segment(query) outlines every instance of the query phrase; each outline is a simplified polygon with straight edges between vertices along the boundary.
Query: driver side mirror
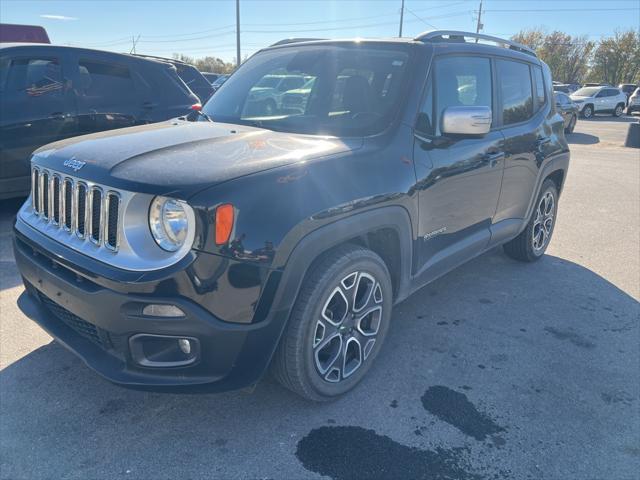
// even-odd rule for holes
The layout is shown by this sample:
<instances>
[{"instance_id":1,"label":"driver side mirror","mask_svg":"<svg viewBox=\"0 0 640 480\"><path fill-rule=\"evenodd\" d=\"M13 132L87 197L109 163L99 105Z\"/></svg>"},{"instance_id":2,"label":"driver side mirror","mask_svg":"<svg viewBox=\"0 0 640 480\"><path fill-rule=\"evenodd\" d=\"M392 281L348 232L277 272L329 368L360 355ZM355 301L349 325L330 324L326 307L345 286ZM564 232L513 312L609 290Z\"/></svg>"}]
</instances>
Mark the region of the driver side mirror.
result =
<instances>
[{"instance_id":1,"label":"driver side mirror","mask_svg":"<svg viewBox=\"0 0 640 480\"><path fill-rule=\"evenodd\" d=\"M465 135L485 135L490 131L492 118L492 113L490 108L485 106L453 106L445 109L442 116L442 132L446 134Z\"/></svg>"}]
</instances>

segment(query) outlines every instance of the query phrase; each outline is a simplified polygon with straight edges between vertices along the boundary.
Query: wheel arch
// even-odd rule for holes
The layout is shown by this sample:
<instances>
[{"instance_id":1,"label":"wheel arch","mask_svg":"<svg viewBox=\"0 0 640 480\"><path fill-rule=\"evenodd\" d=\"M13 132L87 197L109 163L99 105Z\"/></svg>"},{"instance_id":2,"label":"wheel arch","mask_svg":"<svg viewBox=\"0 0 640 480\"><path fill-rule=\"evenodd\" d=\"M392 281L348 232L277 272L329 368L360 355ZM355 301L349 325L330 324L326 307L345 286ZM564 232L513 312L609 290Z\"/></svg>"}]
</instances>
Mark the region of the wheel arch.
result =
<instances>
[{"instance_id":1,"label":"wheel arch","mask_svg":"<svg viewBox=\"0 0 640 480\"><path fill-rule=\"evenodd\" d=\"M380 256L386 264L391 276L395 302L408 296L410 281L412 253L412 231L409 213L401 206L388 206L367 211L338 220L312 231L299 240L288 256L281 281L279 291L274 299L274 307L278 309L291 309L304 278L314 263L329 251L345 243L353 243L370 249Z\"/></svg>"}]
</instances>

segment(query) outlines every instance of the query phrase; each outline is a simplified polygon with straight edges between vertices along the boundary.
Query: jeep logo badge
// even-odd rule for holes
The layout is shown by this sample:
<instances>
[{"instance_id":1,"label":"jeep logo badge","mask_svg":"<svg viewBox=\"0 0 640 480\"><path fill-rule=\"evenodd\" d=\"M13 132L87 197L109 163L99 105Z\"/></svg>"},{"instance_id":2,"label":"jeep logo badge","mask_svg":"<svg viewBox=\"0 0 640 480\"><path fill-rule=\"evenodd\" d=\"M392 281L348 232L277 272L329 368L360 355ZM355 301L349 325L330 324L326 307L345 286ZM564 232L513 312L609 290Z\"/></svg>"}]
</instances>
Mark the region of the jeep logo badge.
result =
<instances>
[{"instance_id":1,"label":"jeep logo badge","mask_svg":"<svg viewBox=\"0 0 640 480\"><path fill-rule=\"evenodd\" d=\"M71 158L64 161L63 165L72 169L77 172L79 170L86 164L86 162L77 160L75 158Z\"/></svg>"}]
</instances>

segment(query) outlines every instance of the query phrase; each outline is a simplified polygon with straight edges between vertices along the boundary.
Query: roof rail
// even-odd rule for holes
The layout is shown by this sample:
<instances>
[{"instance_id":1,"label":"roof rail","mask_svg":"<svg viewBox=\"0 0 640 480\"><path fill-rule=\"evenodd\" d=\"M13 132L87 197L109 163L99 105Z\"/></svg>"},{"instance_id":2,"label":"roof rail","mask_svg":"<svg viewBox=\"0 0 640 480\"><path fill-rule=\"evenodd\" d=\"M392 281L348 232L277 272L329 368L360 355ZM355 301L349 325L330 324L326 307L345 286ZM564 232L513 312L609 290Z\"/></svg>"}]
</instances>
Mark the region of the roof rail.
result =
<instances>
[{"instance_id":1,"label":"roof rail","mask_svg":"<svg viewBox=\"0 0 640 480\"><path fill-rule=\"evenodd\" d=\"M528 47L522 44L501 38L483 34L470 32L446 30L434 30L419 34L414 40L426 42L439 42L462 43L466 43L465 37L475 38L477 43L482 40L494 43L498 46L528 54L537 57L535 51Z\"/></svg>"},{"instance_id":2,"label":"roof rail","mask_svg":"<svg viewBox=\"0 0 640 480\"><path fill-rule=\"evenodd\" d=\"M287 38L289 39L284 39L277 42L269 46L271 47L289 44L294 43L306 42L310 41L325 40L321 38Z\"/></svg>"}]
</instances>

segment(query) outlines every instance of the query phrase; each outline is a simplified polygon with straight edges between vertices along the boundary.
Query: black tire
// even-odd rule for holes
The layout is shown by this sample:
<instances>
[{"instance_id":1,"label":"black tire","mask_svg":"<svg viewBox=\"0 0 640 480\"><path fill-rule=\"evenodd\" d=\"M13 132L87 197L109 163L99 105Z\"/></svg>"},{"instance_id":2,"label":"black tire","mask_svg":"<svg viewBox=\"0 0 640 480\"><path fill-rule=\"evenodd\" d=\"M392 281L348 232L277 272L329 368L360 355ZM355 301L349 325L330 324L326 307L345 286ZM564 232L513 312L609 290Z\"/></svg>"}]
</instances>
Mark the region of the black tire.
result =
<instances>
[{"instance_id":1,"label":"black tire","mask_svg":"<svg viewBox=\"0 0 640 480\"><path fill-rule=\"evenodd\" d=\"M263 113L266 116L271 116L276 114L277 105L276 104L273 100L269 99L264 102Z\"/></svg>"},{"instance_id":2,"label":"black tire","mask_svg":"<svg viewBox=\"0 0 640 480\"><path fill-rule=\"evenodd\" d=\"M530 219L525 229L514 239L503 245L503 249L507 255L514 259L525 262L531 262L539 260L544 254L550 242L552 237L557 215L558 195L557 189L555 184L551 179L546 179L543 183L540 193L537 199ZM547 221L547 217L543 215L544 221L540 224L538 215L543 201L549 193L552 196L553 204L551 208L552 220L549 229L545 228ZM538 242L539 248L535 248L536 240L541 233L545 237L543 243ZM544 231L540 232L541 227Z\"/></svg>"},{"instance_id":3,"label":"black tire","mask_svg":"<svg viewBox=\"0 0 640 480\"><path fill-rule=\"evenodd\" d=\"M271 373L283 386L307 399L315 401L330 401L355 387L368 371L380 350L386 336L390 321L392 302L392 289L389 272L383 260L374 252L356 245L346 244L329 251L318 260L306 276L292 310L288 325L279 344L271 365ZM368 311L376 311L377 324L373 319L364 329L370 328L369 333L377 326L375 337L365 337L360 330L364 321L354 321L354 315L363 315ZM369 277L374 278L367 301L360 314L350 314L364 297L358 294L365 281L370 282ZM340 303L344 303L345 315L339 314L342 319L337 328L328 322L328 317L334 318L335 311L341 312ZM360 349L360 364L348 374L347 367L357 364L354 359L343 355ZM351 286L345 281L353 276L357 272ZM337 350L336 360L332 361L333 353L326 354ZM352 332L345 326L350 322ZM330 347L340 342L338 348ZM374 302L369 306L369 299Z\"/></svg>"},{"instance_id":4,"label":"black tire","mask_svg":"<svg viewBox=\"0 0 640 480\"><path fill-rule=\"evenodd\" d=\"M565 129L565 133L570 134L568 133L573 133L574 129L577 122L577 117L576 115L572 115L572 117L569 123Z\"/></svg>"},{"instance_id":5,"label":"black tire","mask_svg":"<svg viewBox=\"0 0 640 480\"><path fill-rule=\"evenodd\" d=\"M624 104L620 103L615 108L612 114L615 117L621 117L624 112Z\"/></svg>"},{"instance_id":6,"label":"black tire","mask_svg":"<svg viewBox=\"0 0 640 480\"><path fill-rule=\"evenodd\" d=\"M583 118L587 119L592 118L594 114L594 110L592 105L585 105L582 110L581 114Z\"/></svg>"}]
</instances>

